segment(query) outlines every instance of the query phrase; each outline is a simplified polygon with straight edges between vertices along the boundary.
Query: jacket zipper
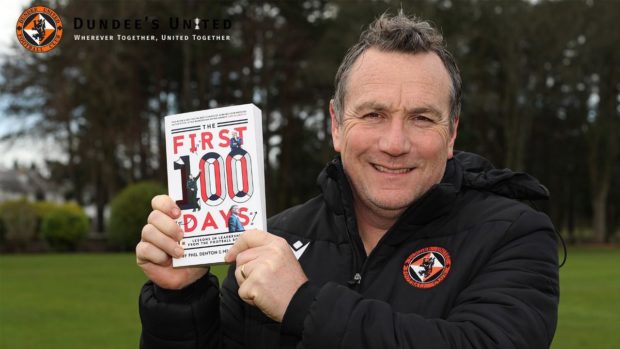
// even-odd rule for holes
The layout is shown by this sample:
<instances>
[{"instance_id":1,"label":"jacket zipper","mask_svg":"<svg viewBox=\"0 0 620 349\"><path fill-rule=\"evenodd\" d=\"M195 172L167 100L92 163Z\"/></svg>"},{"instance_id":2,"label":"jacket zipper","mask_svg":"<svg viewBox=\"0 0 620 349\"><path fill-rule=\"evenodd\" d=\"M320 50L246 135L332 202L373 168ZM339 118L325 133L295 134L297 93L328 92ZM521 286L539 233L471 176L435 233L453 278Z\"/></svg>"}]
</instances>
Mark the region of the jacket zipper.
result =
<instances>
[{"instance_id":1,"label":"jacket zipper","mask_svg":"<svg viewBox=\"0 0 620 349\"><path fill-rule=\"evenodd\" d=\"M349 287L355 290L358 290L361 283L362 277L360 270L366 262L365 251L363 247L363 244L359 236L359 234L355 235L350 228L348 222L348 217L345 209L343 211L343 215L345 227L349 240L351 248L351 252L353 260L352 277L347 283ZM364 261L360 267L360 260L364 259Z\"/></svg>"},{"instance_id":2,"label":"jacket zipper","mask_svg":"<svg viewBox=\"0 0 620 349\"><path fill-rule=\"evenodd\" d=\"M409 207L386 232L369 255L367 255L359 234L354 235L349 227L347 212L343 207L343 215L345 226L351 245L353 263L352 278L348 281L349 287L360 292L362 280L366 272L367 267L373 255L376 255L376 251L380 248L386 239L400 224L407 211L411 210L413 206L418 206L423 199L428 196L428 194L431 190L435 190L438 185L435 185L426 193ZM360 266L360 260L364 255L363 261Z\"/></svg>"},{"instance_id":3,"label":"jacket zipper","mask_svg":"<svg viewBox=\"0 0 620 349\"><path fill-rule=\"evenodd\" d=\"M359 268L355 258L356 253L360 253L360 248L352 245L359 245L353 239L352 235L347 228L348 233L351 240L354 257L354 268L353 272L354 274L352 278L348 283L350 287L357 291L361 291L361 284L362 280L366 273L366 271L371 260L377 253L376 251L380 249L386 239L392 232L396 230L401 223L401 215L395 223L384 235L379 241L375 247L365 259ZM357 234L357 238L361 243L361 238ZM365 255L365 249L364 252Z\"/></svg>"},{"instance_id":4,"label":"jacket zipper","mask_svg":"<svg viewBox=\"0 0 620 349\"><path fill-rule=\"evenodd\" d=\"M358 289L361 283L362 275L360 271L363 267L366 262L365 251L360 247L361 241L358 236L354 236L347 226L347 231L351 245L351 251L353 259L352 278L347 282L350 287L356 290Z\"/></svg>"},{"instance_id":5,"label":"jacket zipper","mask_svg":"<svg viewBox=\"0 0 620 349\"><path fill-rule=\"evenodd\" d=\"M360 269L355 269L353 279L349 282L354 281L354 289L359 292L361 288L361 283L366 273L366 270L372 259L377 253L376 251L380 249L390 235L401 225L404 218L403 217L407 216L407 212L416 210L418 206L422 205L426 198L432 190L436 190L437 187L441 185L441 183L435 185L420 198L413 203L405 212L399 216L397 220L386 232L363 262ZM358 233L357 238L361 243L361 239ZM364 252L365 255L365 249Z\"/></svg>"}]
</instances>

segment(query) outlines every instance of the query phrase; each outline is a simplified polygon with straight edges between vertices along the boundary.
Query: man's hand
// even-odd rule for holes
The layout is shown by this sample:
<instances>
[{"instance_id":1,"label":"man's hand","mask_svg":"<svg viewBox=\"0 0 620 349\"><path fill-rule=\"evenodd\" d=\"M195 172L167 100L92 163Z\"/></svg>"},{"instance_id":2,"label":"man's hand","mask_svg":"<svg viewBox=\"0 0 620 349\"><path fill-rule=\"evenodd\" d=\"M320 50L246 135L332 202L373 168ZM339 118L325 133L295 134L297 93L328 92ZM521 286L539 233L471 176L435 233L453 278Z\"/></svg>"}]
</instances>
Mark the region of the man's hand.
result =
<instances>
[{"instance_id":1,"label":"man's hand","mask_svg":"<svg viewBox=\"0 0 620 349\"><path fill-rule=\"evenodd\" d=\"M255 230L249 230L242 234L228 252L225 258L226 262L230 263L236 261L235 277L240 287L238 292L241 299L247 303L256 306L267 316L280 323L293 296L300 286L308 280L287 242L284 239L263 231Z\"/></svg>"},{"instance_id":2,"label":"man's hand","mask_svg":"<svg viewBox=\"0 0 620 349\"><path fill-rule=\"evenodd\" d=\"M136 247L136 257L137 263L149 279L159 286L166 289L181 289L191 284L206 274L209 269L201 267L195 268L181 268L173 269L172 264L172 257L182 257L183 249L177 242L183 238L183 232L175 220L182 213L173 200L168 195L158 195L153 198L151 204L153 209L147 220L147 224L142 228L141 240Z\"/></svg>"}]
</instances>

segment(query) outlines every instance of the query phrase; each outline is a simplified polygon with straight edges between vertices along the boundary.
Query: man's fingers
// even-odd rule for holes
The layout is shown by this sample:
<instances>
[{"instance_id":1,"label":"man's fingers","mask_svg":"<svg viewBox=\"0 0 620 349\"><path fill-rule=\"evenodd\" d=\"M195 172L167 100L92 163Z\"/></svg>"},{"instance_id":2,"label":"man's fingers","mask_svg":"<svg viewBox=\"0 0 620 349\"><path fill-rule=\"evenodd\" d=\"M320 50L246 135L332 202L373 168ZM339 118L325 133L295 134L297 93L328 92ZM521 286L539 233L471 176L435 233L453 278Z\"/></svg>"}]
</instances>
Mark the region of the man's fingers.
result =
<instances>
[{"instance_id":1,"label":"man's fingers","mask_svg":"<svg viewBox=\"0 0 620 349\"><path fill-rule=\"evenodd\" d=\"M241 285L249 276L249 272L250 274L251 267L247 267L249 266L245 264L237 264L236 267L234 274L235 278L237 281L238 285Z\"/></svg>"},{"instance_id":2,"label":"man's fingers","mask_svg":"<svg viewBox=\"0 0 620 349\"><path fill-rule=\"evenodd\" d=\"M236 260L238 254L248 249L256 247L262 246L270 242L273 237L272 235L266 232L259 230L249 230L242 233L237 240L234 245L230 248L225 257L225 262L230 263Z\"/></svg>"},{"instance_id":3,"label":"man's fingers","mask_svg":"<svg viewBox=\"0 0 620 349\"><path fill-rule=\"evenodd\" d=\"M257 259L262 256L266 255L273 254L268 246L260 246L245 250L237 254L235 261L236 264L241 265Z\"/></svg>"},{"instance_id":4,"label":"man's fingers","mask_svg":"<svg viewBox=\"0 0 620 349\"><path fill-rule=\"evenodd\" d=\"M174 240L179 241L183 238L183 233L181 227L171 218L162 212L157 210L153 210L149 215L147 219L147 222L158 230L167 235Z\"/></svg>"},{"instance_id":5,"label":"man's fingers","mask_svg":"<svg viewBox=\"0 0 620 349\"><path fill-rule=\"evenodd\" d=\"M152 198L151 205L153 210L157 210L162 212L166 214L172 218L178 218L181 212L179 208L171 197L167 195L158 195Z\"/></svg>"},{"instance_id":6,"label":"man's fingers","mask_svg":"<svg viewBox=\"0 0 620 349\"><path fill-rule=\"evenodd\" d=\"M253 287L252 282L241 282L239 287L238 292L239 297L246 303L253 306L255 305L254 300L256 296L255 291L255 287Z\"/></svg>"},{"instance_id":7,"label":"man's fingers","mask_svg":"<svg viewBox=\"0 0 620 349\"><path fill-rule=\"evenodd\" d=\"M142 234L142 241L148 242L161 250L169 255L177 258L183 256L183 250L181 246L174 240L170 237L166 235L159 230L152 224L148 224L143 227Z\"/></svg>"},{"instance_id":8,"label":"man's fingers","mask_svg":"<svg viewBox=\"0 0 620 349\"><path fill-rule=\"evenodd\" d=\"M254 281L247 281L252 277L252 273L256 271L255 269L260 268L260 262L252 261L244 264L237 264L234 274L238 284L240 286L245 283L250 282Z\"/></svg>"},{"instance_id":9,"label":"man's fingers","mask_svg":"<svg viewBox=\"0 0 620 349\"><path fill-rule=\"evenodd\" d=\"M142 241L136 246L136 257L138 265L142 265L147 263L151 263L159 265L168 265L170 262L170 256L162 250L153 245L150 242Z\"/></svg>"},{"instance_id":10,"label":"man's fingers","mask_svg":"<svg viewBox=\"0 0 620 349\"><path fill-rule=\"evenodd\" d=\"M181 289L191 284L202 277L202 276L208 272L208 268L190 268L172 269L171 265L159 265L152 263L148 263L140 266L149 279L162 288L176 290Z\"/></svg>"}]
</instances>

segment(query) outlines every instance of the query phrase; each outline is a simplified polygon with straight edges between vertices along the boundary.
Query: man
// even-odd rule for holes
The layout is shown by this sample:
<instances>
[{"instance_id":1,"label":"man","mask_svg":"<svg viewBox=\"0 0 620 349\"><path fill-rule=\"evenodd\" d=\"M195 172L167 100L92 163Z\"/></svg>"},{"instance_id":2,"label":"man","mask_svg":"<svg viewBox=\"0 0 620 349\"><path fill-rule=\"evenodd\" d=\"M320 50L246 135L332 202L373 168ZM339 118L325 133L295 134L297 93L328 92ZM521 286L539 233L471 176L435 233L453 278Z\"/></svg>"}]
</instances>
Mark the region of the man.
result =
<instances>
[{"instance_id":1,"label":"man","mask_svg":"<svg viewBox=\"0 0 620 349\"><path fill-rule=\"evenodd\" d=\"M227 254L227 262L234 262L220 290L206 268L171 269L170 258L182 254L175 241L183 235L172 219L180 214L169 196L154 197L152 211L137 248L137 261L150 280L141 291L140 307L143 329L141 342L144 348L246 347L261 348L548 348L555 332L559 291L555 231L548 217L513 199L546 198L547 190L529 175L494 169L485 159L472 154L453 152L459 118L461 81L458 70L439 33L427 23L401 16L383 16L373 23L346 55L336 75L336 92L330 107L334 148L339 154L318 177L323 194L271 218L268 224L269 232L245 231Z\"/></svg>"},{"instance_id":2,"label":"man","mask_svg":"<svg viewBox=\"0 0 620 349\"><path fill-rule=\"evenodd\" d=\"M237 131L233 131L232 134L233 135L231 139L230 140L231 153L236 152L240 150L243 143L243 139L240 137L238 132Z\"/></svg>"},{"instance_id":3,"label":"man","mask_svg":"<svg viewBox=\"0 0 620 349\"><path fill-rule=\"evenodd\" d=\"M197 182L200 177L201 173L200 171L195 177L189 176L186 182L186 188L190 206L192 208L192 212L199 211L200 209L200 205L198 195L198 191Z\"/></svg>"},{"instance_id":4,"label":"man","mask_svg":"<svg viewBox=\"0 0 620 349\"><path fill-rule=\"evenodd\" d=\"M239 217L239 209L238 205L232 205L229 211L228 226L229 232L241 232L245 231L245 230L241 221Z\"/></svg>"}]
</instances>

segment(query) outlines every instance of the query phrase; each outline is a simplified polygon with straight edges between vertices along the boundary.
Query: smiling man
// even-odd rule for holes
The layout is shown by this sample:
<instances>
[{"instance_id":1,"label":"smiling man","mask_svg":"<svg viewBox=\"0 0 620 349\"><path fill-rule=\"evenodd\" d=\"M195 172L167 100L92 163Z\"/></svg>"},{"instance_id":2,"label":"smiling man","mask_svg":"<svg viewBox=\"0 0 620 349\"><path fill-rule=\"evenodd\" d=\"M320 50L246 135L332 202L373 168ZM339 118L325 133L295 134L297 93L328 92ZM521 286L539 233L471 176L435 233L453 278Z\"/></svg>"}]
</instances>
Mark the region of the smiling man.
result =
<instances>
[{"instance_id":1,"label":"smiling man","mask_svg":"<svg viewBox=\"0 0 620 349\"><path fill-rule=\"evenodd\" d=\"M353 188L353 202L359 231L367 253L371 252L378 241L410 204L417 200L443 177L447 160L452 157L458 119L457 115L451 118L450 101L451 79L438 54L427 52L415 54L385 51L371 46L360 55L348 72L347 91L342 110L335 111L333 102L330 112L332 116L332 132L335 150L341 154L342 165Z\"/></svg>"},{"instance_id":2,"label":"smiling man","mask_svg":"<svg viewBox=\"0 0 620 349\"><path fill-rule=\"evenodd\" d=\"M553 225L545 215L518 201L547 198L547 190L528 174L494 169L486 160L474 154L453 152L460 112L461 81L459 71L440 34L426 22L399 15L392 17L384 15L371 24L345 56L335 78L336 92L330 107L333 143L338 155L317 177L323 194L269 219L269 232L245 231L226 256L232 264L221 288L206 268L172 269L171 257L181 254L177 242L182 235L174 220L180 213L170 196L154 197L153 210L142 232L142 240L136 248L137 262L150 280L141 291L140 310L143 328L141 342L143 348L215 348L220 347L295 348L548 348L555 332L559 294L556 244Z\"/></svg>"}]
</instances>

